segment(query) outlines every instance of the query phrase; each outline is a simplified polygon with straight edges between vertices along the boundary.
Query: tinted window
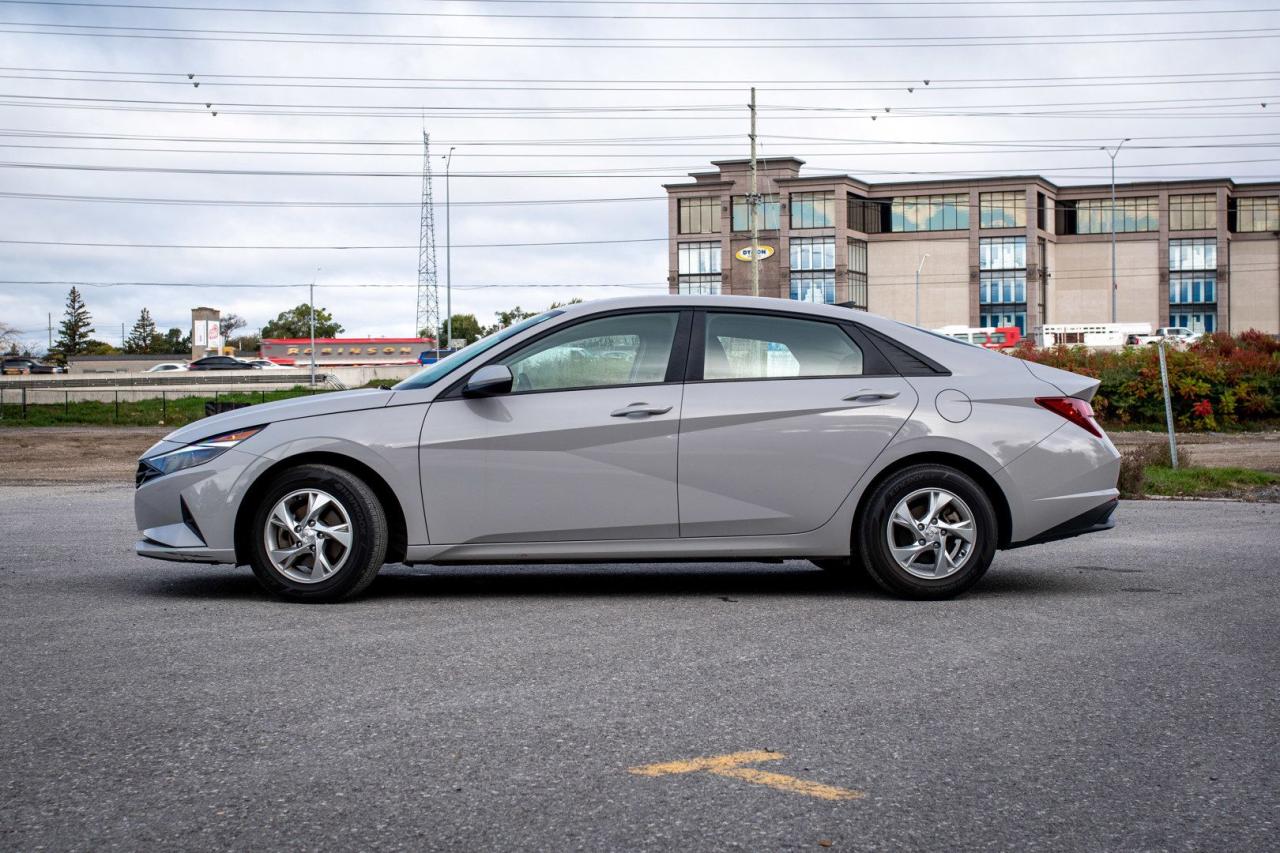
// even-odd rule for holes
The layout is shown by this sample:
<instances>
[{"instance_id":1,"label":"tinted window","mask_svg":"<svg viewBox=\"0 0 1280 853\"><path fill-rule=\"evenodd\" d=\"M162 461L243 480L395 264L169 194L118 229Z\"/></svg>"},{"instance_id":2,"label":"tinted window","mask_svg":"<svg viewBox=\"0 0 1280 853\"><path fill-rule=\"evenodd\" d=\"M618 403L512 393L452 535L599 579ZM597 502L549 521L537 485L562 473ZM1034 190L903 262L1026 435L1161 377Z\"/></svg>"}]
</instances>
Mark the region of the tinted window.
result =
<instances>
[{"instance_id":1,"label":"tinted window","mask_svg":"<svg viewBox=\"0 0 1280 853\"><path fill-rule=\"evenodd\" d=\"M678 321L678 314L674 312L620 315L583 322L553 333L498 362L509 366L514 377L513 391L537 391L664 382Z\"/></svg>"},{"instance_id":2,"label":"tinted window","mask_svg":"<svg viewBox=\"0 0 1280 853\"><path fill-rule=\"evenodd\" d=\"M705 351L703 375L705 379L754 379L861 375L863 371L863 353L839 326L830 323L764 315L707 313L706 318Z\"/></svg>"},{"instance_id":3,"label":"tinted window","mask_svg":"<svg viewBox=\"0 0 1280 853\"><path fill-rule=\"evenodd\" d=\"M556 310L529 318L499 331L465 347L442 359L393 387L397 391L429 387L444 376L508 339L532 326L546 321L564 312Z\"/></svg>"}]
</instances>

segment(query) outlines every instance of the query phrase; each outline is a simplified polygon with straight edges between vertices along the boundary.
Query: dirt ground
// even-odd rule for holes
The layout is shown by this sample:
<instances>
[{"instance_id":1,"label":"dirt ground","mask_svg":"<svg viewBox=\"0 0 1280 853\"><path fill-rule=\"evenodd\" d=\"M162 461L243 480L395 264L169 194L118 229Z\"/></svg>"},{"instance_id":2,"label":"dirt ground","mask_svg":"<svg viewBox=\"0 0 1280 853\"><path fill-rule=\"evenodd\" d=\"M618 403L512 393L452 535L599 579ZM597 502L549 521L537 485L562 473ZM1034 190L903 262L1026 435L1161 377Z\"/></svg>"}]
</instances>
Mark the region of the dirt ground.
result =
<instances>
[{"instance_id":1,"label":"dirt ground","mask_svg":"<svg viewBox=\"0 0 1280 853\"><path fill-rule=\"evenodd\" d=\"M140 454L169 431L167 427L44 427L40 428L7 428L0 431L0 485L67 483L132 483L137 459ZM1280 432L1226 434L1218 433L1178 435L1179 447L1189 453L1194 464L1206 466L1238 466L1280 473ZM1166 441L1163 432L1111 432L1111 437L1119 448L1145 443Z\"/></svg>"},{"instance_id":2,"label":"dirt ground","mask_svg":"<svg viewBox=\"0 0 1280 853\"><path fill-rule=\"evenodd\" d=\"M1208 467L1232 466L1280 473L1280 431L1251 433L1208 433L1178 434L1176 438L1180 454L1185 451L1193 464ZM1108 434L1119 449L1149 443L1167 443L1166 433L1138 431L1129 432L1113 431Z\"/></svg>"},{"instance_id":3,"label":"dirt ground","mask_svg":"<svg viewBox=\"0 0 1280 853\"><path fill-rule=\"evenodd\" d=\"M40 427L36 428L8 428L0 430L0 485L133 482L138 456L172 429L167 427Z\"/></svg>"}]
</instances>

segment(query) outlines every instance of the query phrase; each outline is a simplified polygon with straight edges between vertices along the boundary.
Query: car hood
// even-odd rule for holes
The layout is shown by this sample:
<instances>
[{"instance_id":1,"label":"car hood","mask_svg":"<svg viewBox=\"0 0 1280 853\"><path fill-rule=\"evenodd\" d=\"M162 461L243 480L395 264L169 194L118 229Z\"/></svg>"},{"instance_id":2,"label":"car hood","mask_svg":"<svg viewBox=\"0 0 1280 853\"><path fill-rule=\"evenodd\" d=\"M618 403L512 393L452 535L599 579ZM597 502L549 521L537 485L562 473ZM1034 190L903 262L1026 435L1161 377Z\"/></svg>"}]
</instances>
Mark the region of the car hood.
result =
<instances>
[{"instance_id":1,"label":"car hood","mask_svg":"<svg viewBox=\"0 0 1280 853\"><path fill-rule=\"evenodd\" d=\"M1021 360L1029 372L1038 379L1048 383L1056 388L1065 395L1087 401L1091 401L1100 385L1100 380L1079 374L1026 360Z\"/></svg>"},{"instance_id":2,"label":"car hood","mask_svg":"<svg viewBox=\"0 0 1280 853\"><path fill-rule=\"evenodd\" d=\"M182 427L166 436L165 441L184 444L234 430L280 421L384 407L393 395L386 389L357 389L352 391L330 392L255 405L204 418Z\"/></svg>"}]
</instances>

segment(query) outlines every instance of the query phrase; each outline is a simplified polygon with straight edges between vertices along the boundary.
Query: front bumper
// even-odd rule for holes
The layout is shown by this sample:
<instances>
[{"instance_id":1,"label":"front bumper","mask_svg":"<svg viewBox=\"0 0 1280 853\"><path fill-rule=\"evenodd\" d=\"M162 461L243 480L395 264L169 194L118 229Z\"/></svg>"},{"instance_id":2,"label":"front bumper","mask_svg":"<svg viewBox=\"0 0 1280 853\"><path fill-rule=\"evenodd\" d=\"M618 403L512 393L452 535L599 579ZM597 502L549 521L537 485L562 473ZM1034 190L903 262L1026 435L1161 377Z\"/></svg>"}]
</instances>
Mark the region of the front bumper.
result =
<instances>
[{"instance_id":1,"label":"front bumper","mask_svg":"<svg viewBox=\"0 0 1280 853\"><path fill-rule=\"evenodd\" d=\"M198 466L146 480L136 489L134 504L136 524L141 537L134 547L140 556L166 560L213 563L236 563L234 528L236 516L248 487L260 472L271 464L270 460L232 448L216 458Z\"/></svg>"}]
</instances>

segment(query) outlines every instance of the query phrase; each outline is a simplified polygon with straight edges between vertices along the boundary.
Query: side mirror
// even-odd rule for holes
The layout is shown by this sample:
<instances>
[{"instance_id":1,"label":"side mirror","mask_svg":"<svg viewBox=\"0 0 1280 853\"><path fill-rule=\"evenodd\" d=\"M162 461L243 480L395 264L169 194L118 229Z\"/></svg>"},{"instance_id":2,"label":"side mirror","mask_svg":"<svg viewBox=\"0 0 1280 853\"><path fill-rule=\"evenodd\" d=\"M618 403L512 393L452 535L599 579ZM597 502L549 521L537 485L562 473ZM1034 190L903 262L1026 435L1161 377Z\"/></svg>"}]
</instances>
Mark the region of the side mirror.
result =
<instances>
[{"instance_id":1,"label":"side mirror","mask_svg":"<svg viewBox=\"0 0 1280 853\"><path fill-rule=\"evenodd\" d=\"M481 368L471 375L462 391L463 396L470 397L482 397L498 395L508 393L512 390L514 379L512 372L506 365L492 364Z\"/></svg>"}]
</instances>

